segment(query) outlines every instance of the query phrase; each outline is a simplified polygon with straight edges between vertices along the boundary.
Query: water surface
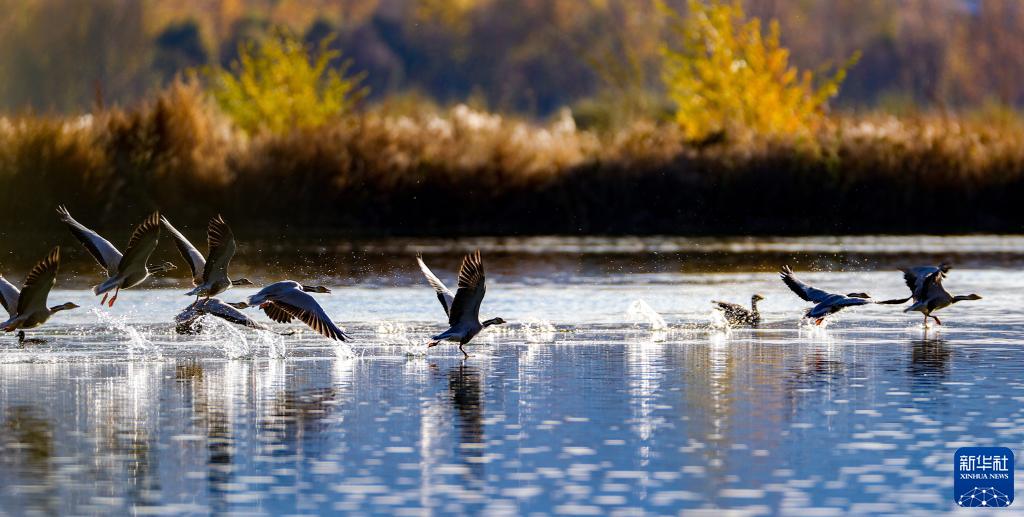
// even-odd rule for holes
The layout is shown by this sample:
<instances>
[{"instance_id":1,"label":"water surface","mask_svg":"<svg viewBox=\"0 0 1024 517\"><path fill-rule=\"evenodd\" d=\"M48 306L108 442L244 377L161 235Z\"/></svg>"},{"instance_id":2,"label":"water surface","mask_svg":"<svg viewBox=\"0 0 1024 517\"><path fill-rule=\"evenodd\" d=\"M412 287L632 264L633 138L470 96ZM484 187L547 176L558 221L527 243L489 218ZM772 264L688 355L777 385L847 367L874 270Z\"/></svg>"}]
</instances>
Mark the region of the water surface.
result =
<instances>
[{"instance_id":1,"label":"water surface","mask_svg":"<svg viewBox=\"0 0 1024 517\"><path fill-rule=\"evenodd\" d=\"M1024 240L1013 236L949 238L749 239L499 239L302 244L300 256L271 246L243 246L237 271L262 283L286 277L326 283L335 293L318 297L332 316L358 339L348 347L335 346L308 332L285 337L211 322L202 336L176 336L170 318L187 303L182 275L154 283L156 289L124 291L114 308L101 308L84 287L98 278L87 262L71 259L49 301L82 304L28 335L48 341L20 348L8 337L0 345L0 514L233 513L249 514L454 513L660 514L724 507L752 514L826 515L848 513L932 514L952 510L952 454L960 445L1017 447L1024 432L1022 266ZM939 312L945 325L924 330L918 317L884 305L845 311L821 329L798 323L805 304L784 288L774 271L782 261L792 263L805 281L840 291L864 290L884 299L904 295L905 285L892 267L946 259L956 262L946 286L955 293L980 293L985 299ZM453 282L459 253L477 246L484 248L489 288L481 315L502 316L511 324L481 333L466 362L454 347L423 348L429 336L444 329L442 309L419 275L411 256L421 250L440 277ZM755 291L764 295L765 324L756 329L724 329L709 307L711 298L745 303ZM237 289L224 298L237 299L253 291Z\"/></svg>"}]
</instances>

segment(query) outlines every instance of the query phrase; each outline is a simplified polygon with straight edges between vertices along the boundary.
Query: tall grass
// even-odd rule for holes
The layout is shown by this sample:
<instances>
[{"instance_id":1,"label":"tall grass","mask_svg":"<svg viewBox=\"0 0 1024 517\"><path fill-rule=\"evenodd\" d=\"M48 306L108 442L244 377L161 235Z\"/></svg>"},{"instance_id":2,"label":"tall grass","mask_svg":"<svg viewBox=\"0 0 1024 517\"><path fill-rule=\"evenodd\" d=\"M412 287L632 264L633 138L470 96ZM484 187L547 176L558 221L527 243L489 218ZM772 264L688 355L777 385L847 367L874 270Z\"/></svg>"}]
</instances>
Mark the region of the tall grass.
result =
<instances>
[{"instance_id":1,"label":"tall grass","mask_svg":"<svg viewBox=\"0 0 1024 517\"><path fill-rule=\"evenodd\" d=\"M62 231L51 210L61 202L96 226L123 229L156 207L183 224L199 225L213 213L223 213L241 234L300 232L358 235L565 233L783 233L1020 231L1024 218L1018 204L1024 193L1024 121L1013 114L948 116L929 114L896 117L879 114L830 116L810 137L692 142L677 124L646 121L603 131L579 129L568 110L548 121L536 122L476 110L466 106L394 109L374 108L316 128L248 136L212 105L195 86L176 84L144 105L66 118L28 115L0 118L0 214L4 233Z\"/></svg>"}]
</instances>

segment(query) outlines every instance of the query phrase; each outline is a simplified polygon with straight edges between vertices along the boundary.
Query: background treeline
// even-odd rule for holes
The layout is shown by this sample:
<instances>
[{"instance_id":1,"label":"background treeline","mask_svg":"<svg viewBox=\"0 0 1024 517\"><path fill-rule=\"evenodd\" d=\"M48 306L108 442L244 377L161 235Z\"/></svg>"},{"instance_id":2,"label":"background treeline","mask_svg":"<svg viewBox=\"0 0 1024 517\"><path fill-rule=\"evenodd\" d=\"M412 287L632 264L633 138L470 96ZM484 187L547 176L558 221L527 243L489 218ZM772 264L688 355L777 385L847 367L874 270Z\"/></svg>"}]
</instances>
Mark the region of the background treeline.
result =
<instances>
[{"instance_id":1,"label":"background treeline","mask_svg":"<svg viewBox=\"0 0 1024 517\"><path fill-rule=\"evenodd\" d=\"M231 63L241 43L266 36L275 27L285 26L311 43L336 33L332 45L352 60L352 70L365 72L371 101L414 91L444 104L471 99L491 110L546 116L567 105L581 116L598 101L626 104L615 108L655 110L662 107L643 98L661 87L657 70L660 46L671 27L652 0L92 0L0 0L0 111L87 112L97 103L128 105L167 85L177 73L190 67ZM893 110L917 106L956 108L994 103L1018 107L1024 98L1024 3L1014 0L745 0L748 15L780 21L782 44L791 50L794 64L813 70L825 63L840 64L856 50L862 51L861 63L850 71L835 105L850 107L880 107ZM670 0L666 3L685 13L686 1Z\"/></svg>"},{"instance_id":2,"label":"background treeline","mask_svg":"<svg viewBox=\"0 0 1024 517\"><path fill-rule=\"evenodd\" d=\"M125 228L156 207L184 226L202 227L215 210L229 219L240 235L654 234L920 232L1019 232L1024 222L1024 118L1019 116L1021 39L1016 37L1024 3L998 1L843 1L479 0L361 1L97 0L91 3L52 0L0 1L0 75L0 211L6 236L61 231L51 209L63 202L90 225Z\"/></svg>"}]
</instances>

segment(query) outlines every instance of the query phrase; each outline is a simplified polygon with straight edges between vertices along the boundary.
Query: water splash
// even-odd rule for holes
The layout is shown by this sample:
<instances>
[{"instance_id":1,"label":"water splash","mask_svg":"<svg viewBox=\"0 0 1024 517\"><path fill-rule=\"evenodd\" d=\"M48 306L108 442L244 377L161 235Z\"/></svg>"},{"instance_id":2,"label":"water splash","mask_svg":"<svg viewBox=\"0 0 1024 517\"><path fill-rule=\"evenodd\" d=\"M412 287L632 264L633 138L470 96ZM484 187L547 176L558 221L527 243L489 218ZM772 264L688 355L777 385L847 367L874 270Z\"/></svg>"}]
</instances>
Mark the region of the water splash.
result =
<instances>
[{"instance_id":1,"label":"water splash","mask_svg":"<svg viewBox=\"0 0 1024 517\"><path fill-rule=\"evenodd\" d=\"M252 358L255 353L255 347L235 325L214 316L203 315L195 323L203 328L200 342L209 344L218 349L229 359L239 359Z\"/></svg>"},{"instance_id":2,"label":"water splash","mask_svg":"<svg viewBox=\"0 0 1024 517\"><path fill-rule=\"evenodd\" d=\"M527 318L520 323L520 329L524 335L525 341L529 343L550 342L554 340L557 330L555 326L549 321L538 318Z\"/></svg>"},{"instance_id":3,"label":"water splash","mask_svg":"<svg viewBox=\"0 0 1024 517\"><path fill-rule=\"evenodd\" d=\"M643 300L635 300L629 307L626 313L627 318L634 322L635 325L646 323L650 325L651 330L666 330L669 328L667 323L662 316L653 309Z\"/></svg>"},{"instance_id":4,"label":"water splash","mask_svg":"<svg viewBox=\"0 0 1024 517\"><path fill-rule=\"evenodd\" d=\"M255 330L253 334L257 344L267 349L268 357L274 359L282 359L287 357L287 350L283 336L275 332L266 330Z\"/></svg>"},{"instance_id":5,"label":"water splash","mask_svg":"<svg viewBox=\"0 0 1024 517\"><path fill-rule=\"evenodd\" d=\"M719 333L730 334L732 329L732 328L722 311L718 310L712 310L708 317L708 326L709 330L718 332Z\"/></svg>"},{"instance_id":6,"label":"water splash","mask_svg":"<svg viewBox=\"0 0 1024 517\"><path fill-rule=\"evenodd\" d=\"M109 313L94 308L90 310L97 318L103 326L110 330L116 331L124 335L127 339L127 351L131 357L141 356L154 359L160 359L162 356L160 349L155 345L141 332L136 328L128 324L126 316L114 316Z\"/></svg>"},{"instance_id":7,"label":"water splash","mask_svg":"<svg viewBox=\"0 0 1024 517\"><path fill-rule=\"evenodd\" d=\"M426 356L426 348L420 340L414 340L409 334L409 330L407 326L403 324L385 320L378 323L376 331L385 345L392 345L400 347L404 356Z\"/></svg>"}]
</instances>

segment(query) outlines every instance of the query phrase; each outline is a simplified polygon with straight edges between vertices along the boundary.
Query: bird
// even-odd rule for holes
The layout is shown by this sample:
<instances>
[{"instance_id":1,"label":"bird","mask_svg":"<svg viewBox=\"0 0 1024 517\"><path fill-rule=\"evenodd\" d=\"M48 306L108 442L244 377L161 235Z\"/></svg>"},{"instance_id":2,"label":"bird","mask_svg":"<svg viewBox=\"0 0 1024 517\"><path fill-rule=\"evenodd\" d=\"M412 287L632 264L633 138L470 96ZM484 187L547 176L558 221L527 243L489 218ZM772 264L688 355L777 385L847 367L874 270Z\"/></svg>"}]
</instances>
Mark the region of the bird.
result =
<instances>
[{"instance_id":1,"label":"bird","mask_svg":"<svg viewBox=\"0 0 1024 517\"><path fill-rule=\"evenodd\" d=\"M108 305L113 306L121 289L126 289L139 285L152 274L160 273L176 269L175 265L169 262L154 266L146 265L157 245L160 231L160 219L159 212L154 212L134 228L124 255L107 240L75 220L64 206L59 206L57 210L62 222L68 225L71 232L84 246L94 258L106 271L108 279L93 288L93 293L97 295L104 294L100 304L104 304L110 291L115 291Z\"/></svg>"},{"instance_id":2,"label":"bird","mask_svg":"<svg viewBox=\"0 0 1024 517\"><path fill-rule=\"evenodd\" d=\"M436 346L443 341L457 342L465 358L470 357L463 347L484 328L494 325L507 323L504 319L497 317L479 322L479 310L486 291L484 269L480 251L478 250L473 253L465 256L460 267L457 292L453 295L449 289L428 269L419 256L418 259L421 269L436 293L438 298L449 317L449 329L442 333L432 337L427 348Z\"/></svg>"},{"instance_id":3,"label":"bird","mask_svg":"<svg viewBox=\"0 0 1024 517\"><path fill-rule=\"evenodd\" d=\"M949 263L942 263L937 266L922 266L901 269L906 283L911 292L911 296L900 300L894 300L895 303L902 303L912 299L914 303L903 311L906 312L918 311L923 314L925 327L929 317L935 320L937 324L942 325L942 321L931 313L962 301L983 299L980 295L974 294L953 296L943 287L942 282L952 267Z\"/></svg>"},{"instance_id":4,"label":"bird","mask_svg":"<svg viewBox=\"0 0 1024 517\"><path fill-rule=\"evenodd\" d=\"M320 286L306 286L293 281L281 281L266 286L243 302L229 304L235 309L244 309L254 306L261 308L271 320L280 323L287 323L297 318L318 333L327 338L340 341L348 341L352 339L350 335L333 323L319 303L307 293L331 293L330 289Z\"/></svg>"},{"instance_id":5,"label":"bird","mask_svg":"<svg viewBox=\"0 0 1024 517\"><path fill-rule=\"evenodd\" d=\"M19 343L26 342L24 330L42 326L51 316L60 311L74 309L80 306L70 302L48 308L46 304L49 292L55 284L60 262L60 248L56 247L30 270L20 291L0 275L0 301L10 316L8 320L0 324L0 328L7 332L18 330Z\"/></svg>"},{"instance_id":6,"label":"bird","mask_svg":"<svg viewBox=\"0 0 1024 517\"><path fill-rule=\"evenodd\" d=\"M729 325L750 325L755 326L759 324L761 320L760 314L757 307L757 303L765 298L759 294L754 294L751 298L751 308L748 309L738 304L718 301L711 301L722 313Z\"/></svg>"},{"instance_id":7,"label":"bird","mask_svg":"<svg viewBox=\"0 0 1024 517\"><path fill-rule=\"evenodd\" d=\"M266 331L270 330L267 326L250 318L239 310L217 298L209 297L205 298L199 298L174 317L178 334L197 334L202 328L198 320L205 315L215 316L226 321L254 329Z\"/></svg>"},{"instance_id":8,"label":"bird","mask_svg":"<svg viewBox=\"0 0 1024 517\"><path fill-rule=\"evenodd\" d=\"M806 312L805 318L814 319L816 324L820 325L826 316L836 313L846 307L864 305L873 303L867 293L860 292L850 293L846 295L830 293L805 284L796 278L793 271L788 265L784 265L779 272L783 281L791 290L801 298L816 305Z\"/></svg>"},{"instance_id":9,"label":"bird","mask_svg":"<svg viewBox=\"0 0 1024 517\"><path fill-rule=\"evenodd\" d=\"M237 247L232 230L220 215L209 221L207 232L208 252L205 258L165 217L161 217L161 222L166 230L171 234L180 253L190 267L194 289L184 294L190 296L195 295L197 299L201 296L209 298L222 293L233 286L254 285L247 277L236 280L229 279L228 267Z\"/></svg>"}]
</instances>

